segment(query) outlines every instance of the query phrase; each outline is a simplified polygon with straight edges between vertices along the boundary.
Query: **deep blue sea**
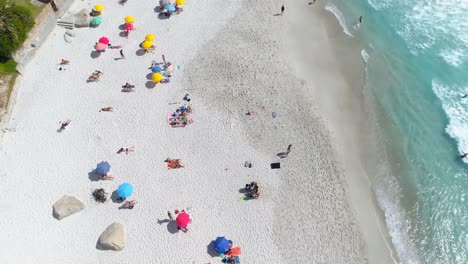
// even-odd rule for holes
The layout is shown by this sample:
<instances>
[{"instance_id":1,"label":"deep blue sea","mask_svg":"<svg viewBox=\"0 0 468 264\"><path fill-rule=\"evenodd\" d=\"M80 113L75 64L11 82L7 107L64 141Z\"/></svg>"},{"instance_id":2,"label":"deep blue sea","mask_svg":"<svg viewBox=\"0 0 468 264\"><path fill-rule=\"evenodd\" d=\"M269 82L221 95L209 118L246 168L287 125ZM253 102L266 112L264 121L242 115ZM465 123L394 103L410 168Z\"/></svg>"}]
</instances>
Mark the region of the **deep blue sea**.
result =
<instances>
[{"instance_id":1,"label":"deep blue sea","mask_svg":"<svg viewBox=\"0 0 468 264\"><path fill-rule=\"evenodd\" d=\"M380 133L382 151L387 152L387 161L382 161L382 166L375 175L375 190L379 204L385 213L386 223L394 245L402 263L457 264L468 263L468 165L459 157L463 151L468 152L468 98L461 97L468 92L468 0L330 0L326 8L337 16L346 33L359 40L363 45L362 57L366 60L366 88L371 91L378 113L377 123ZM358 25L358 19L362 15L362 23Z\"/></svg>"}]
</instances>

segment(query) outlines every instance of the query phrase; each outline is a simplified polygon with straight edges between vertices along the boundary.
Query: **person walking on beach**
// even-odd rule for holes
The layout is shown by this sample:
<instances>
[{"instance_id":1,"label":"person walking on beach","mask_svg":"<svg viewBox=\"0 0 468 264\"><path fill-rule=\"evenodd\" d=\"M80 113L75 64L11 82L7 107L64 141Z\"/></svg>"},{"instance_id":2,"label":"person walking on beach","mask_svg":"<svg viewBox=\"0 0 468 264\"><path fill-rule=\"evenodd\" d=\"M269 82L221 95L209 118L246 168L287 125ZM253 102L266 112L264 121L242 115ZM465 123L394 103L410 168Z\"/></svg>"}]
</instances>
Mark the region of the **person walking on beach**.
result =
<instances>
[{"instance_id":1,"label":"person walking on beach","mask_svg":"<svg viewBox=\"0 0 468 264\"><path fill-rule=\"evenodd\" d=\"M282 16L285 10L285 8L283 4L281 7L281 14Z\"/></svg>"},{"instance_id":2,"label":"person walking on beach","mask_svg":"<svg viewBox=\"0 0 468 264\"><path fill-rule=\"evenodd\" d=\"M123 53L123 49L120 49L120 51L121 59L125 59L125 57Z\"/></svg>"},{"instance_id":3,"label":"person walking on beach","mask_svg":"<svg viewBox=\"0 0 468 264\"><path fill-rule=\"evenodd\" d=\"M64 130L68 125L68 124L72 121L68 119L67 121L61 122L60 121L61 125L60 130Z\"/></svg>"}]
</instances>

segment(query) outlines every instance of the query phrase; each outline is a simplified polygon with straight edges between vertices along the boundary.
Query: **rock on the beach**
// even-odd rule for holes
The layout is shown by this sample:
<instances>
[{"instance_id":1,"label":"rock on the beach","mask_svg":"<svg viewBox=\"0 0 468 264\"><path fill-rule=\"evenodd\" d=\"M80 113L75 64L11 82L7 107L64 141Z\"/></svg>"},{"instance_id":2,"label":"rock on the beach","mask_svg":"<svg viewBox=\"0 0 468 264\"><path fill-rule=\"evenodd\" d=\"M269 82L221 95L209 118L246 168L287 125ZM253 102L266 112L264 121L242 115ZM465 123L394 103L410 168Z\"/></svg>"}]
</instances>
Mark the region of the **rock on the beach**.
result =
<instances>
[{"instance_id":1,"label":"rock on the beach","mask_svg":"<svg viewBox=\"0 0 468 264\"><path fill-rule=\"evenodd\" d=\"M108 227L106 229L101 235L99 238L99 244L105 249L109 249L119 251L123 249L124 247L125 230L123 225L115 222Z\"/></svg>"},{"instance_id":2,"label":"rock on the beach","mask_svg":"<svg viewBox=\"0 0 468 264\"><path fill-rule=\"evenodd\" d=\"M69 35L67 34L65 34L64 37L65 42L70 43L71 43L73 38Z\"/></svg>"},{"instance_id":3,"label":"rock on the beach","mask_svg":"<svg viewBox=\"0 0 468 264\"><path fill-rule=\"evenodd\" d=\"M89 27L90 25L91 20L90 11L86 9L82 9L81 11L75 14L74 19L74 23L75 27Z\"/></svg>"},{"instance_id":4,"label":"rock on the beach","mask_svg":"<svg viewBox=\"0 0 468 264\"><path fill-rule=\"evenodd\" d=\"M68 29L69 30L66 30L65 34L71 36L71 37L75 37L76 36L76 32L72 30Z\"/></svg>"},{"instance_id":5,"label":"rock on the beach","mask_svg":"<svg viewBox=\"0 0 468 264\"><path fill-rule=\"evenodd\" d=\"M72 196L70 196L64 195L64 196L54 203L53 207L54 211L54 217L55 217L59 220L78 212L84 209L84 205L81 201L76 198Z\"/></svg>"}]
</instances>

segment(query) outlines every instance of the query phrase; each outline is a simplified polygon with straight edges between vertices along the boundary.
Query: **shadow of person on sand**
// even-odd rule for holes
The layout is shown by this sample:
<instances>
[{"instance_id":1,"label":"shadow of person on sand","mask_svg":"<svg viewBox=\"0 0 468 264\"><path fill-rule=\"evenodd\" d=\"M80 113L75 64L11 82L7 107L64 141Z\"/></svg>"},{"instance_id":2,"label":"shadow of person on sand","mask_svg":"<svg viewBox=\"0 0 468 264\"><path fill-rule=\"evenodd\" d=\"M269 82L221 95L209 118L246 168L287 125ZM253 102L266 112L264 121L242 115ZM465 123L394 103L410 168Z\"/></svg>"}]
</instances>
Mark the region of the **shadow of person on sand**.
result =
<instances>
[{"instance_id":1,"label":"shadow of person on sand","mask_svg":"<svg viewBox=\"0 0 468 264\"><path fill-rule=\"evenodd\" d=\"M152 81L148 81L145 83L145 87L149 89L155 88L156 86L156 84Z\"/></svg>"},{"instance_id":2,"label":"shadow of person on sand","mask_svg":"<svg viewBox=\"0 0 468 264\"><path fill-rule=\"evenodd\" d=\"M275 14L272 16L281 16L281 14L279 13Z\"/></svg>"},{"instance_id":3,"label":"shadow of person on sand","mask_svg":"<svg viewBox=\"0 0 468 264\"><path fill-rule=\"evenodd\" d=\"M276 154L276 156L282 159L287 157L289 155L285 152L280 152Z\"/></svg>"},{"instance_id":4,"label":"shadow of person on sand","mask_svg":"<svg viewBox=\"0 0 468 264\"><path fill-rule=\"evenodd\" d=\"M220 255L220 253L218 253L215 249L214 245L215 241L214 240L210 242L211 243L207 245L207 253L212 257L216 257Z\"/></svg>"},{"instance_id":5,"label":"shadow of person on sand","mask_svg":"<svg viewBox=\"0 0 468 264\"><path fill-rule=\"evenodd\" d=\"M94 170L88 173L88 177L90 181L100 181L101 179L101 174L98 173Z\"/></svg>"}]
</instances>

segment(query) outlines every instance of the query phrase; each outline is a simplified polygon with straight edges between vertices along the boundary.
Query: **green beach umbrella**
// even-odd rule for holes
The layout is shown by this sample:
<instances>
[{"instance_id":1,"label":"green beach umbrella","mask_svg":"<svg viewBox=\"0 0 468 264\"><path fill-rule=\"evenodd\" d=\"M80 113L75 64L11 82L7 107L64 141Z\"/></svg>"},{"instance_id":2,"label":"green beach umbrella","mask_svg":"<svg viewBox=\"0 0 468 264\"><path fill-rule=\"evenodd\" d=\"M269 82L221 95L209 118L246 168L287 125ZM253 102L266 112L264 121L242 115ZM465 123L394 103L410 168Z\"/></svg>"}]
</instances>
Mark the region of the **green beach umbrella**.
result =
<instances>
[{"instance_id":1,"label":"green beach umbrella","mask_svg":"<svg viewBox=\"0 0 468 264\"><path fill-rule=\"evenodd\" d=\"M94 17L91 21L91 25L99 25L102 21L102 17L100 16L96 16L98 17Z\"/></svg>"}]
</instances>

